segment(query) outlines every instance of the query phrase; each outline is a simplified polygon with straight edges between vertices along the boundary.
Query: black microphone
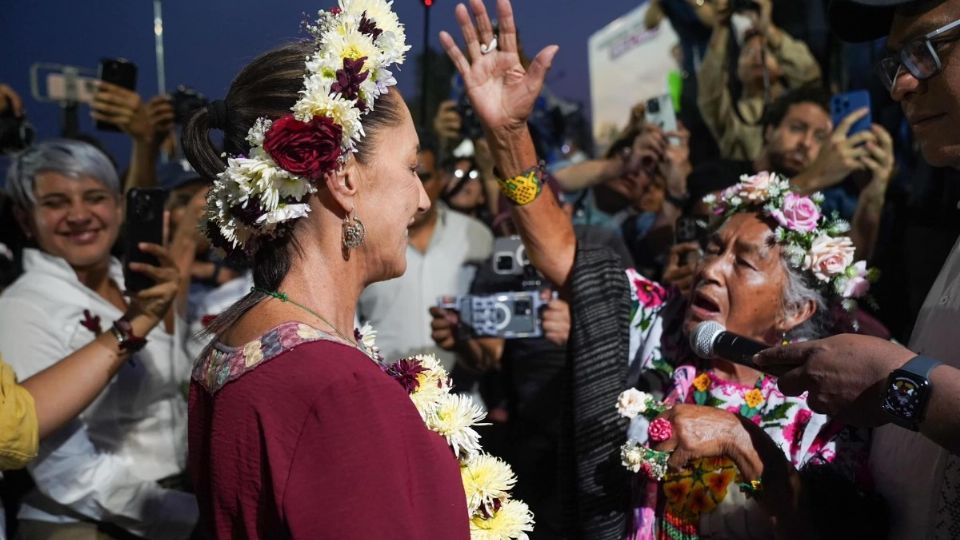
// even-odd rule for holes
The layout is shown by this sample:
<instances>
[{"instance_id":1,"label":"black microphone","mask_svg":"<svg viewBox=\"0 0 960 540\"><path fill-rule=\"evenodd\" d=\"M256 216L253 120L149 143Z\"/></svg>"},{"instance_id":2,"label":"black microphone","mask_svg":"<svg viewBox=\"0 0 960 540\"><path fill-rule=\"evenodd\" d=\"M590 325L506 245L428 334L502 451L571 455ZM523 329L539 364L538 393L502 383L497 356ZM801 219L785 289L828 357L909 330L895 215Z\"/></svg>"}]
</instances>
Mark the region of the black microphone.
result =
<instances>
[{"instance_id":1,"label":"black microphone","mask_svg":"<svg viewBox=\"0 0 960 540\"><path fill-rule=\"evenodd\" d=\"M753 356L771 346L755 341L728 331L719 323L715 321L705 321L696 326L689 339L689 343L694 353L699 357L705 359L721 358L757 370L761 370L752 360Z\"/></svg>"}]
</instances>

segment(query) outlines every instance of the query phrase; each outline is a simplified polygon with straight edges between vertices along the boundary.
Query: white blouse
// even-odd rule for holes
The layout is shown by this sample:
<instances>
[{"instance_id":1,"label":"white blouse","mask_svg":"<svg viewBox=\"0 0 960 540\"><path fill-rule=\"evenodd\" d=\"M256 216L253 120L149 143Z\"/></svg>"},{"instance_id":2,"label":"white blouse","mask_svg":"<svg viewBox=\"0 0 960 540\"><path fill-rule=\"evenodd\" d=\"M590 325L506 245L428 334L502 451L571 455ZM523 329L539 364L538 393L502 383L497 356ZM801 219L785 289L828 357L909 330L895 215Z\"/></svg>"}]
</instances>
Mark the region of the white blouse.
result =
<instances>
[{"instance_id":1,"label":"white blouse","mask_svg":"<svg viewBox=\"0 0 960 540\"><path fill-rule=\"evenodd\" d=\"M98 398L78 417L42 442L38 459L27 467L37 486L25 499L18 518L60 523L88 520L109 522L146 538L188 538L199 516L195 498L187 493L161 488L155 481L183 472L186 462L187 407L184 393L192 366L184 350L183 322L178 321L173 336L157 326L148 336L148 345L122 367ZM29 248L23 252L24 274L0 295L0 352L13 368L21 381L65 358L94 339L96 323L83 324L86 310L104 331L123 313L81 282L65 260ZM123 289L122 266L116 259L111 260L110 277Z\"/></svg>"}]
</instances>

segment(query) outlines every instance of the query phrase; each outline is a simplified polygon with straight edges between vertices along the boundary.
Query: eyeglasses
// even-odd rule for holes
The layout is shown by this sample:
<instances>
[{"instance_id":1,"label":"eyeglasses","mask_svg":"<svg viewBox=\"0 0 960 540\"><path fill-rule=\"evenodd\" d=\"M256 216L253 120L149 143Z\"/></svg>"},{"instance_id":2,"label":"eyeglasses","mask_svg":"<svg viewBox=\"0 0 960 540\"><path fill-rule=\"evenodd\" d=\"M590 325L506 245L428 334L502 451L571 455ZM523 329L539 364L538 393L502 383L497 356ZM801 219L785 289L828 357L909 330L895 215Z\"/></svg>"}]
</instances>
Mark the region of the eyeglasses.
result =
<instances>
[{"instance_id":1,"label":"eyeglasses","mask_svg":"<svg viewBox=\"0 0 960 540\"><path fill-rule=\"evenodd\" d=\"M937 39L941 35L952 30L960 28L960 18L904 45L898 52L884 58L878 63L878 71L888 91L892 90L894 84L901 72L901 67L905 67L910 72L912 76L919 80L926 80L940 72L942 68L942 63L937 50L937 46L960 38L960 33L954 36Z\"/></svg>"}]
</instances>

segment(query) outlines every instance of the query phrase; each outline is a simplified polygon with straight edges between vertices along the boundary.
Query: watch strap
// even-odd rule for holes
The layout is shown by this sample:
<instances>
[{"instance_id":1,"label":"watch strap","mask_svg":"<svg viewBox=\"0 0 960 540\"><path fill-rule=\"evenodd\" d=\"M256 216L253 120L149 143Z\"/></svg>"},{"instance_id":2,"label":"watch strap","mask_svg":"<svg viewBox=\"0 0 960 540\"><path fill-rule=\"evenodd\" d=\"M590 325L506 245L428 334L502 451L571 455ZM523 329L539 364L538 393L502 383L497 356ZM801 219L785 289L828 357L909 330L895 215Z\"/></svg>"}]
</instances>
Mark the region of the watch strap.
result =
<instances>
[{"instance_id":1,"label":"watch strap","mask_svg":"<svg viewBox=\"0 0 960 540\"><path fill-rule=\"evenodd\" d=\"M918 355L911 359L899 369L924 377L924 378L929 380L931 371L942 363L935 359L926 356Z\"/></svg>"}]
</instances>

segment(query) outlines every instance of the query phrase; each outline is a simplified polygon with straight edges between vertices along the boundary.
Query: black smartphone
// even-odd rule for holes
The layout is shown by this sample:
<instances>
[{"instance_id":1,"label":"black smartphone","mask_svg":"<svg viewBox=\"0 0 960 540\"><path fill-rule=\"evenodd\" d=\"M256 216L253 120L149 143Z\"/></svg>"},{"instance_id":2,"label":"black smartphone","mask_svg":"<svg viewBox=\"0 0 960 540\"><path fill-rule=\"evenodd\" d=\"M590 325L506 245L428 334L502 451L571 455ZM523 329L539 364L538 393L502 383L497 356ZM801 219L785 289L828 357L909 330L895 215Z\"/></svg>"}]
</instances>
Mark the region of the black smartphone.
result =
<instances>
[{"instance_id":1,"label":"black smartphone","mask_svg":"<svg viewBox=\"0 0 960 540\"><path fill-rule=\"evenodd\" d=\"M163 245L164 214L167 191L157 188L140 189L134 188L127 193L126 200L124 232L124 262L123 266L126 291L134 293L153 286L154 282L148 275L130 270L129 263L138 262L158 266L159 262L156 257L140 250L138 244L143 242Z\"/></svg>"},{"instance_id":2,"label":"black smartphone","mask_svg":"<svg viewBox=\"0 0 960 540\"><path fill-rule=\"evenodd\" d=\"M694 217L688 216L682 216L676 219L674 234L674 243L679 244L693 242L697 242L703 245L706 234L707 224L703 221ZM679 261L680 266L686 266L689 262L689 252L684 252Z\"/></svg>"},{"instance_id":3,"label":"black smartphone","mask_svg":"<svg viewBox=\"0 0 960 540\"><path fill-rule=\"evenodd\" d=\"M105 58L100 61L98 72L98 78L102 81L110 83L131 90L136 90L137 72L137 68L136 64L125 59L121 58ZM107 131L121 131L116 125L106 122L96 121L96 129Z\"/></svg>"}]
</instances>

